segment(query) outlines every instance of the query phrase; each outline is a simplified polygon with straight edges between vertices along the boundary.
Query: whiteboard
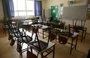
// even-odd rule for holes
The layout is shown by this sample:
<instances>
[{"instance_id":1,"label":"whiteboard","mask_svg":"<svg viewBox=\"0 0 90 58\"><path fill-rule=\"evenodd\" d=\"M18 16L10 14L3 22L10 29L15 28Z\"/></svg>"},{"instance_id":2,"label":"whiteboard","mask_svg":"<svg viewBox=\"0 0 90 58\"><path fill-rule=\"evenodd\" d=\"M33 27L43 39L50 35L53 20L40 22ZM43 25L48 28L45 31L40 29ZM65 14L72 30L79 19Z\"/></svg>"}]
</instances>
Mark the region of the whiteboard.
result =
<instances>
[{"instance_id":1,"label":"whiteboard","mask_svg":"<svg viewBox=\"0 0 90 58\"><path fill-rule=\"evenodd\" d=\"M86 18L87 8L86 6L73 6L69 7L64 7L63 10L62 19L73 19L78 20L76 19L81 20L82 20Z\"/></svg>"}]
</instances>

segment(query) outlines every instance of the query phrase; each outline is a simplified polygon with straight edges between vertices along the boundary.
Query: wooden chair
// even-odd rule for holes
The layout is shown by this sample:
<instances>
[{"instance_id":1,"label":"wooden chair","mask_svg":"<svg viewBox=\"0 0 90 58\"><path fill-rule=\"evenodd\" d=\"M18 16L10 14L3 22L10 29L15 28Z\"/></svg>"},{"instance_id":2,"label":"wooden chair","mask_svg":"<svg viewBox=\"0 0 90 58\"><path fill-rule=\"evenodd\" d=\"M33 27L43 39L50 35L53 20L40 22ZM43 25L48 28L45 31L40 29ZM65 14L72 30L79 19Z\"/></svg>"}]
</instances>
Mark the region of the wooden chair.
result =
<instances>
[{"instance_id":1,"label":"wooden chair","mask_svg":"<svg viewBox=\"0 0 90 58\"><path fill-rule=\"evenodd\" d=\"M73 23L73 28L75 32L81 32L82 33L81 38L81 43L84 39L85 40L87 31L87 27L86 29L85 24L86 20L82 20L78 21L82 24L81 25L77 25L77 21L79 20L74 20Z\"/></svg>"},{"instance_id":2,"label":"wooden chair","mask_svg":"<svg viewBox=\"0 0 90 58\"><path fill-rule=\"evenodd\" d=\"M66 43L70 44L71 48L70 46L70 54L71 54L74 47L76 50L77 45L78 35L78 33L73 31L73 30L70 29L70 24L69 27L68 31L63 31L59 33L58 38L60 44L68 44ZM69 38L71 42L68 42ZM75 45L74 43L75 40Z\"/></svg>"},{"instance_id":3,"label":"wooden chair","mask_svg":"<svg viewBox=\"0 0 90 58\"><path fill-rule=\"evenodd\" d=\"M50 54L50 53L53 52L53 58L54 58L54 50L55 50L55 45L51 45L51 47L48 48L48 45L49 45L49 39L46 41L41 40L38 38L38 35L37 32L35 34L37 35L35 36L35 40L29 43L29 46L30 46L32 54L34 49L37 52L37 56L40 54L41 55L41 58L43 58ZM47 54L46 55L43 55L44 52L46 52ZM48 53L47 50L48 50ZM47 48L48 48L48 49Z\"/></svg>"},{"instance_id":4,"label":"wooden chair","mask_svg":"<svg viewBox=\"0 0 90 58\"><path fill-rule=\"evenodd\" d=\"M27 31L22 30L21 32L19 29L19 32L16 32L17 42L17 51L20 55L21 58L23 57L23 52L26 52L28 48L29 44L32 40L32 37L27 35L26 34L25 32ZM24 47L24 45L25 43L27 47ZM27 57L31 56L29 55L27 55ZM28 53L27 54L30 52L28 50Z\"/></svg>"}]
</instances>

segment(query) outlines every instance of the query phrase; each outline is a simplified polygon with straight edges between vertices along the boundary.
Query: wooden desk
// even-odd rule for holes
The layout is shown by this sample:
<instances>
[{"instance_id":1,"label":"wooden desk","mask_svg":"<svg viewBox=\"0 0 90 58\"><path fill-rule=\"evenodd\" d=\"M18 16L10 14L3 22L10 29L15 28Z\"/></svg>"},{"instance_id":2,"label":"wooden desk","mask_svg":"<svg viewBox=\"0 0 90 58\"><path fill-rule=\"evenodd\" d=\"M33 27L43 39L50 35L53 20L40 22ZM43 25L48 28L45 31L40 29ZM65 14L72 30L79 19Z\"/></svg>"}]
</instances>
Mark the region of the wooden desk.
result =
<instances>
[{"instance_id":1,"label":"wooden desk","mask_svg":"<svg viewBox=\"0 0 90 58\"><path fill-rule=\"evenodd\" d=\"M73 30L79 33L81 32L81 43L84 39L85 41L87 30L87 28L85 27L76 26L72 27L74 26L69 27L75 29Z\"/></svg>"},{"instance_id":2,"label":"wooden desk","mask_svg":"<svg viewBox=\"0 0 90 58\"><path fill-rule=\"evenodd\" d=\"M76 32L73 33L72 36L69 36L70 37L66 36L67 38L71 38L71 43L69 43L72 46L70 47L70 54L71 54L74 47L75 47L76 50L76 47L77 47L77 41L78 41L78 33ZM44 28L48 28L48 26L45 26L46 25L34 24L34 25L31 25L39 28L44 29ZM59 28L52 28L58 30L58 31L63 32L64 31L64 32L67 32L68 30L59 29ZM57 33L57 35L61 35L59 32L56 32ZM44 31L43 31L43 38L44 38ZM76 41L75 43L75 45L73 44L74 41ZM42 52L41 54L43 54ZM75 46L73 47L73 46ZM63 35L62 35L63 36Z\"/></svg>"},{"instance_id":3,"label":"wooden desk","mask_svg":"<svg viewBox=\"0 0 90 58\"><path fill-rule=\"evenodd\" d=\"M79 33L75 32L73 32L73 34L71 36L67 35L67 36L58 32L57 34L58 36L62 36L68 39L70 38L71 39L71 43L68 43L71 45L70 50L70 55L72 53L72 49L75 47L76 50L78 38ZM69 30L58 29L60 28L54 28L57 30L61 32L67 32ZM74 45L74 41L76 41L75 43Z\"/></svg>"},{"instance_id":4,"label":"wooden desk","mask_svg":"<svg viewBox=\"0 0 90 58\"><path fill-rule=\"evenodd\" d=\"M46 48L43 50L39 52L38 50L34 50L38 52L38 55L37 54L38 58L40 58L48 57L46 56L53 52L53 57L52 58L56 57L55 56L55 43L49 42L47 48ZM26 30L24 30L25 33L26 31L26 35L31 36L32 36L31 32L29 32ZM47 41L43 39L39 39L42 41L47 43ZM22 33L23 29L22 31L22 27L20 30ZM42 56L40 57L39 56L40 54ZM35 39L34 37L33 40ZM32 51L32 48L31 49ZM44 54L45 53L47 54Z\"/></svg>"}]
</instances>

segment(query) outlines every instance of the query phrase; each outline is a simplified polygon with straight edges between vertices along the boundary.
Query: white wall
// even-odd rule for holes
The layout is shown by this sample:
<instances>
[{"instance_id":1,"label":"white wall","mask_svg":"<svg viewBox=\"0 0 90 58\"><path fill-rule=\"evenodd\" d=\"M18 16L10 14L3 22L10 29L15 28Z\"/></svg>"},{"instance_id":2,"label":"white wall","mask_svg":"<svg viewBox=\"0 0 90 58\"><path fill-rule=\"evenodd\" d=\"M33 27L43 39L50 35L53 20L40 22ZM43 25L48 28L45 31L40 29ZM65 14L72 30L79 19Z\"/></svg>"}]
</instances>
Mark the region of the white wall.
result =
<instances>
[{"instance_id":1,"label":"white wall","mask_svg":"<svg viewBox=\"0 0 90 58\"><path fill-rule=\"evenodd\" d=\"M60 5L62 3L65 5L63 6L68 6L68 0L42 0L43 7L44 9L48 9L53 5ZM87 1L88 0L76 0L76 3L74 4L75 6L80 5L86 5Z\"/></svg>"},{"instance_id":2,"label":"white wall","mask_svg":"<svg viewBox=\"0 0 90 58\"><path fill-rule=\"evenodd\" d=\"M3 11L2 4L2 0L0 0L0 20L3 19Z\"/></svg>"},{"instance_id":3,"label":"white wall","mask_svg":"<svg viewBox=\"0 0 90 58\"><path fill-rule=\"evenodd\" d=\"M63 4L64 7L68 7L69 6L68 3L69 0L42 0L42 5L44 10L45 8L45 15L46 17L50 17L50 13L49 8L50 10L51 6L55 5L60 6L60 4ZM73 6L84 5L88 4L87 3L87 0L76 0L76 3L73 4Z\"/></svg>"}]
</instances>

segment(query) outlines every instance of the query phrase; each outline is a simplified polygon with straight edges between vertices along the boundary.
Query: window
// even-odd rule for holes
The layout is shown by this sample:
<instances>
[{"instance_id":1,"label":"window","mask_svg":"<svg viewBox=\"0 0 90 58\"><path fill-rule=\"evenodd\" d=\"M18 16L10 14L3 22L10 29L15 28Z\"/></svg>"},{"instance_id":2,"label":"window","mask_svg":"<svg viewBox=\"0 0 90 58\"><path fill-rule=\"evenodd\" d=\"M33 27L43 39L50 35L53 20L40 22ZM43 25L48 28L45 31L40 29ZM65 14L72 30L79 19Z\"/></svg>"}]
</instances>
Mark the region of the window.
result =
<instances>
[{"instance_id":1,"label":"window","mask_svg":"<svg viewBox=\"0 0 90 58\"><path fill-rule=\"evenodd\" d=\"M34 0L13 0L14 4L14 8L15 16L34 16Z\"/></svg>"}]
</instances>

